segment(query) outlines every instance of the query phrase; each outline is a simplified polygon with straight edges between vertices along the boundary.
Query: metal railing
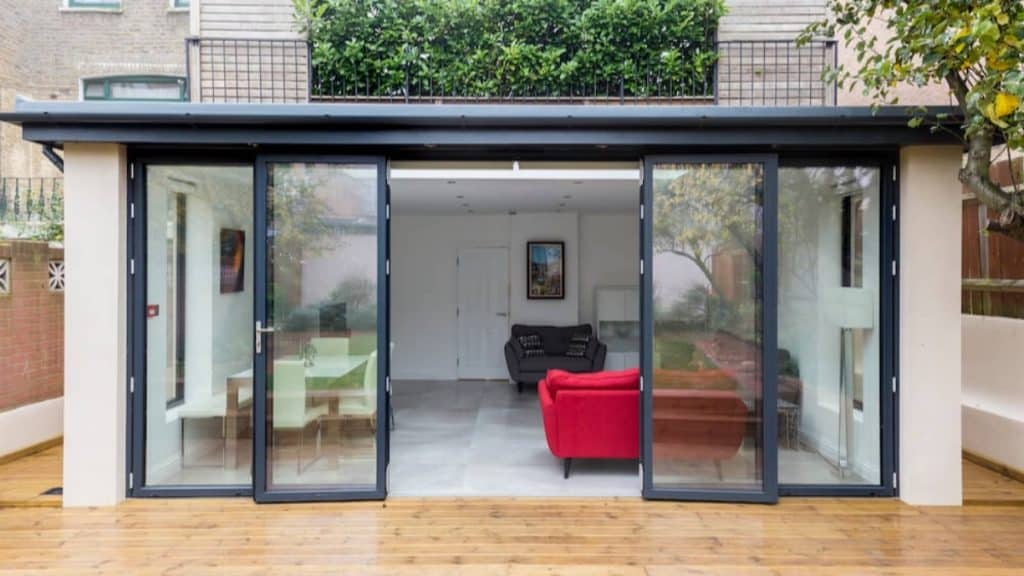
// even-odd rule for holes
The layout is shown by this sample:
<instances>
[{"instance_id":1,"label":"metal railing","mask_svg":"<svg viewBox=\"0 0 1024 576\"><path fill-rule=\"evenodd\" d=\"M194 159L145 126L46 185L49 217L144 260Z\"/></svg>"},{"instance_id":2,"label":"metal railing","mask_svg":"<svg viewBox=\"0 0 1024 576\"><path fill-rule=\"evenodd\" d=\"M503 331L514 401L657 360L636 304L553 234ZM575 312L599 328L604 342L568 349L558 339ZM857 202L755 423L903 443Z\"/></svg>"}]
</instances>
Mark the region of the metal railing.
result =
<instances>
[{"instance_id":1,"label":"metal railing","mask_svg":"<svg viewBox=\"0 0 1024 576\"><path fill-rule=\"evenodd\" d=\"M264 103L300 103L310 101L312 72L309 42L302 40L274 39L249 39L190 37L186 39L186 61L190 99L205 102Z\"/></svg>"},{"instance_id":2,"label":"metal railing","mask_svg":"<svg viewBox=\"0 0 1024 576\"><path fill-rule=\"evenodd\" d=\"M0 177L0 223L53 222L61 222L63 218L63 178L57 177Z\"/></svg>"},{"instance_id":3,"label":"metal railing","mask_svg":"<svg viewBox=\"0 0 1024 576\"><path fill-rule=\"evenodd\" d=\"M497 81L487 91L456 85L439 71L420 66L404 70L363 74L359 77L340 77L313 67L310 44L302 40L203 38L187 38L187 61L191 99L206 102L309 102L437 103L636 104L715 104L735 106L832 106L836 104L836 84L826 78L826 72L837 65L837 42L828 39L799 45L794 41L758 40L735 40L700 43L680 52L693 55L714 52L718 59L705 70L680 79L666 79L658 69L635 70L630 79L623 77L596 77L553 88L524 85L503 86Z\"/></svg>"},{"instance_id":4,"label":"metal railing","mask_svg":"<svg viewBox=\"0 0 1024 576\"><path fill-rule=\"evenodd\" d=\"M789 40L731 40L718 42L717 79L717 103L721 105L744 106L835 106L837 93L836 83L825 78L827 70L836 69L838 55L837 42L833 40L820 40L801 45Z\"/></svg>"}]
</instances>

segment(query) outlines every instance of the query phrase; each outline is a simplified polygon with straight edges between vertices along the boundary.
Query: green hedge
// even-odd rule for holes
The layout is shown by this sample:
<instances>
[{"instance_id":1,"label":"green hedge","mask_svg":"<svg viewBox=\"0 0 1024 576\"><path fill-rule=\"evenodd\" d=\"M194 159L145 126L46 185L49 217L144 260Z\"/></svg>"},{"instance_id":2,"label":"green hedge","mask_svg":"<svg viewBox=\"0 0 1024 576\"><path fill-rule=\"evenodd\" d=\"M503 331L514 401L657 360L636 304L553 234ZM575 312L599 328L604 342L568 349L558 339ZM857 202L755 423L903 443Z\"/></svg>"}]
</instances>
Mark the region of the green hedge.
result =
<instances>
[{"instance_id":1,"label":"green hedge","mask_svg":"<svg viewBox=\"0 0 1024 576\"><path fill-rule=\"evenodd\" d=\"M724 7L724 0L295 0L298 20L306 27L310 38L317 85L314 90L322 94L388 96L420 93L478 97L604 95L617 96L621 91L630 96L667 95L705 95L712 89L710 80L716 55L711 41Z\"/></svg>"}]
</instances>

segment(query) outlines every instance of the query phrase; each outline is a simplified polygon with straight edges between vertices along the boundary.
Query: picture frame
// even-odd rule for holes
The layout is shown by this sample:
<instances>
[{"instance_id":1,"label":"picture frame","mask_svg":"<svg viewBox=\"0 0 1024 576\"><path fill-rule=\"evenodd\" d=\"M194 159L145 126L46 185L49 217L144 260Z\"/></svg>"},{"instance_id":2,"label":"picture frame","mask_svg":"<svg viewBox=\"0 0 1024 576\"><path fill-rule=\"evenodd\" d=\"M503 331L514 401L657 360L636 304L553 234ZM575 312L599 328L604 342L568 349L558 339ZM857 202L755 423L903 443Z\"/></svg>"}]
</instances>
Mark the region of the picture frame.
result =
<instances>
[{"instance_id":1,"label":"picture frame","mask_svg":"<svg viewBox=\"0 0 1024 576\"><path fill-rule=\"evenodd\" d=\"M244 288L245 243L245 230L222 228L220 232L220 293L225 294L242 292Z\"/></svg>"},{"instance_id":2,"label":"picture frame","mask_svg":"<svg viewBox=\"0 0 1024 576\"><path fill-rule=\"evenodd\" d=\"M531 300L561 300L565 298L565 246L563 241L528 241L526 250L527 256L527 298Z\"/></svg>"}]
</instances>

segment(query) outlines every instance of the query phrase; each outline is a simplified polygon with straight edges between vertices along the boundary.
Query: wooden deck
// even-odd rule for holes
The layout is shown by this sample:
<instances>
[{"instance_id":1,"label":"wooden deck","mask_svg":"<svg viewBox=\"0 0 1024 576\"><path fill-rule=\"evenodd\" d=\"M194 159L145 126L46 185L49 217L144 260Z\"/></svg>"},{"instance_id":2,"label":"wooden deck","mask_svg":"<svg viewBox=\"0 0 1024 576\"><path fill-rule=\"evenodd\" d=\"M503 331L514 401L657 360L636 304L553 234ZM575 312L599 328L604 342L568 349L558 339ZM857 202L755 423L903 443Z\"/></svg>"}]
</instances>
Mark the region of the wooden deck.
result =
<instances>
[{"instance_id":1,"label":"wooden deck","mask_svg":"<svg viewBox=\"0 0 1024 576\"><path fill-rule=\"evenodd\" d=\"M49 444L40 450L21 457L14 455L0 459L0 508L17 506L34 507L61 507L61 495L42 495L45 491L61 486L62 466L62 445L58 442Z\"/></svg>"},{"instance_id":2,"label":"wooden deck","mask_svg":"<svg viewBox=\"0 0 1024 576\"><path fill-rule=\"evenodd\" d=\"M393 499L383 503L257 505L246 499L131 500L116 508L80 509L0 507L0 574L44 573L63 574L305 574L445 576L597 575L759 574L1024 574L1024 506L992 505L940 508L910 507L891 499L786 499L776 506L649 502L633 499L593 499ZM1 494L12 494L13 484L24 485L23 494L54 483L59 474L59 447L0 467ZM44 462L53 475L20 474L12 483L11 465Z\"/></svg>"},{"instance_id":3,"label":"wooden deck","mask_svg":"<svg viewBox=\"0 0 1024 576\"><path fill-rule=\"evenodd\" d=\"M1016 507L913 508L891 500L790 499L776 506L644 502L637 500L396 500L386 503L257 505L244 500L135 500L113 509L45 509L13 508L0 510L0 572L106 573L219 574L463 575L592 574L644 575L713 574L1021 574L1024 569L1024 509Z\"/></svg>"}]
</instances>

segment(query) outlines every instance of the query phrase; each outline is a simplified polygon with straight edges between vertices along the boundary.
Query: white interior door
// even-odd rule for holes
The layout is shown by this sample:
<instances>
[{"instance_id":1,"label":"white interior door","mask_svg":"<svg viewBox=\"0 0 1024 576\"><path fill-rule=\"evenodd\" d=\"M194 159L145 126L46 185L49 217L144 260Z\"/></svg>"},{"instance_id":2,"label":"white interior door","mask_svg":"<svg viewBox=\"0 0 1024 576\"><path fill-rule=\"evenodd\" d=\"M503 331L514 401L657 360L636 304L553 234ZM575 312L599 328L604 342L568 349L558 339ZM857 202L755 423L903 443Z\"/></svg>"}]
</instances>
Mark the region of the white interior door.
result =
<instances>
[{"instance_id":1,"label":"white interior door","mask_svg":"<svg viewBox=\"0 0 1024 576\"><path fill-rule=\"evenodd\" d=\"M500 379L508 376L504 360L503 348L509 333L509 276L507 248L473 248L460 250L458 256L457 312L458 316L458 351L457 374L460 379Z\"/></svg>"}]
</instances>

